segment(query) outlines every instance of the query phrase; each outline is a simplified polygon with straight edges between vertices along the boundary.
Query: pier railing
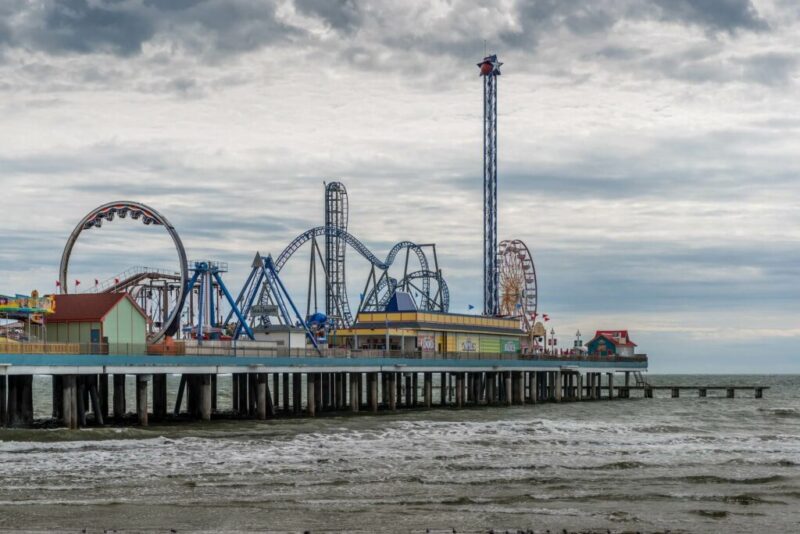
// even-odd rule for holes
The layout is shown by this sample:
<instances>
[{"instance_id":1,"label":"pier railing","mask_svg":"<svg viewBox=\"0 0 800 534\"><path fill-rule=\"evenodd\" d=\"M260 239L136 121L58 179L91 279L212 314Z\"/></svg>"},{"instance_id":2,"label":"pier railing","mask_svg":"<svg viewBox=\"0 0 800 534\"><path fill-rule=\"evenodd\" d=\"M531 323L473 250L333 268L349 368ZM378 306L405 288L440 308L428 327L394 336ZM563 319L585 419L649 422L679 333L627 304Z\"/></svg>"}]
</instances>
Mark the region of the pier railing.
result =
<instances>
[{"instance_id":1,"label":"pier railing","mask_svg":"<svg viewBox=\"0 0 800 534\"><path fill-rule=\"evenodd\" d=\"M94 354L111 355L208 356L247 357L278 357L369 358L423 359L440 360L503 360L562 361L566 364L579 361L616 362L646 362L648 357L644 354L624 357L618 356L592 356L584 354L528 354L473 352L452 352L442 353L415 351L354 350L341 348L321 349L320 353L313 349L292 349L272 346L218 342L199 345L195 342L183 342L179 341L166 344L115 344L93 343L0 343L0 354L53 354L84 355Z\"/></svg>"}]
</instances>

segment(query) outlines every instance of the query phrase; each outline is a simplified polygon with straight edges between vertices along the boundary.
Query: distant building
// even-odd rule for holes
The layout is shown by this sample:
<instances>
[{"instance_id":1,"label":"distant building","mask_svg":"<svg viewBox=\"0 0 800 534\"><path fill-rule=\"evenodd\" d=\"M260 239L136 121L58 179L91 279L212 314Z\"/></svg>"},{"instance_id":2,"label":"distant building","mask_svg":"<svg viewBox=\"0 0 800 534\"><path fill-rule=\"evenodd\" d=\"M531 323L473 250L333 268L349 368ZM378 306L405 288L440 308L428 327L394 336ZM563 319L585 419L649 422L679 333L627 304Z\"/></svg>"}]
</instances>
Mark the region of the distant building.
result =
<instances>
[{"instance_id":1,"label":"distant building","mask_svg":"<svg viewBox=\"0 0 800 534\"><path fill-rule=\"evenodd\" d=\"M145 313L127 293L101 293L97 294L56 295L55 313L46 318L47 341L54 343L77 343L89 345L98 345L97 351L105 349L99 345L110 345L117 350L124 349L118 345L128 345L132 351L143 351L146 346L147 326L148 318Z\"/></svg>"},{"instance_id":2,"label":"distant building","mask_svg":"<svg viewBox=\"0 0 800 534\"><path fill-rule=\"evenodd\" d=\"M588 355L593 356L634 356L636 344L631 341L627 330L598 330L595 334L594 338L587 343Z\"/></svg>"}]
</instances>

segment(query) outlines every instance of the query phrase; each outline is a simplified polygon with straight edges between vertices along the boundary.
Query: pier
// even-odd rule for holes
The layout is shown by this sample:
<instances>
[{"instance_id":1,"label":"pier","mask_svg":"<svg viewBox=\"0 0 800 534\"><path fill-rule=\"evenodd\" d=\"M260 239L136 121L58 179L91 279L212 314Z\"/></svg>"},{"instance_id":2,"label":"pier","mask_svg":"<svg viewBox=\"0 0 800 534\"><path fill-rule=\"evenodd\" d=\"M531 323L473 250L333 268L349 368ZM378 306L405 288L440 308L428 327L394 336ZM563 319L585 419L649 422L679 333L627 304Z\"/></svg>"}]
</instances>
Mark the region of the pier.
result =
<instances>
[{"instance_id":1,"label":"pier","mask_svg":"<svg viewBox=\"0 0 800 534\"><path fill-rule=\"evenodd\" d=\"M435 358L406 355L378 357L353 353L334 356L286 355L264 356L198 355L186 356L135 354L3 354L0 358L0 421L8 427L32 426L34 409L33 375L52 376L53 419L70 428L118 423L129 417L125 412L127 394L136 399L135 419L142 426L176 417L210 421L217 413L261 420L282 416L313 417L326 413L364 413L393 412L398 410L490 406L534 405L538 403L630 399L632 390L644 398L654 398L654 391L669 390L672 397L679 397L681 391L694 390L703 398L708 391L721 390L731 399L737 390L752 390L755 398L762 398L765 386L657 386L639 382L647 365L647 357L598 359L585 356L560 357L544 355L524 358L504 359L499 355L453 354ZM231 406L221 406L217 401L217 387L220 380L231 380ZM168 405L166 375L181 375L180 385L173 405ZM134 391L126 391L127 376L135 376Z\"/></svg>"},{"instance_id":2,"label":"pier","mask_svg":"<svg viewBox=\"0 0 800 534\"><path fill-rule=\"evenodd\" d=\"M33 425L33 375L52 376L53 408L52 418L70 429L125 420L125 396L136 398L136 419L141 426L167 419L169 415L206 421L223 412L261 420L279 416L314 417L327 412L372 413L421 408L459 408L490 405L505 406L601 398L601 377L605 374L607 384L613 384L616 376L623 381L647 367L647 358L603 358L542 356L510 359L497 355L450 355L446 358L422 358L411 355L379 357L352 354L326 357L314 356L242 356L212 355L195 356L72 354L1 354L0 359L0 420L7 426L24 427ZM219 380L231 381L231 407L220 406L216 400ZM166 375L182 376L174 405L168 406ZM126 391L126 376L135 376L135 391Z\"/></svg>"}]
</instances>

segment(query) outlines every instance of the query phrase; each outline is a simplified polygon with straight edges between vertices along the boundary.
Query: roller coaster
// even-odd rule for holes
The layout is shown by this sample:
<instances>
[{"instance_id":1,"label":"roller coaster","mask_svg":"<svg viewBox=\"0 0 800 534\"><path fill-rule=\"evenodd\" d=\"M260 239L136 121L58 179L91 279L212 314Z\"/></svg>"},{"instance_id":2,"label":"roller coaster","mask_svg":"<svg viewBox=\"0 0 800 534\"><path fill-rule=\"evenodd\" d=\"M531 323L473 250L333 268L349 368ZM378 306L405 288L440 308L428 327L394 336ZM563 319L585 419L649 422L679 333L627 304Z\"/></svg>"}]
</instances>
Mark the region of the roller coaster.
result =
<instances>
[{"instance_id":1,"label":"roller coaster","mask_svg":"<svg viewBox=\"0 0 800 534\"><path fill-rule=\"evenodd\" d=\"M370 270L362 293L358 311L375 311L383 309L396 291L404 291L410 293L419 310L447 312L449 308L449 290L439 267L434 244L416 244L410 241L401 241L392 247L384 260L379 259L365 244L347 231L348 198L345 186L339 182L332 182L325 186L325 203L326 225L312 228L295 237L273 263L278 274L305 244L310 243L311 247L309 266L309 285L306 311L307 315L318 311L317 287L325 287L325 314L336 328L349 328L354 322L348 295L345 273L345 252L348 246L370 264ZM390 277L389 270L404 251L404 271L400 278ZM419 265L419 269L410 272L409 267L412 253ZM324 259L317 238L324 238L325 254ZM433 256L433 268L429 260L426 250ZM321 283L316 279L321 272L323 279Z\"/></svg>"}]
</instances>

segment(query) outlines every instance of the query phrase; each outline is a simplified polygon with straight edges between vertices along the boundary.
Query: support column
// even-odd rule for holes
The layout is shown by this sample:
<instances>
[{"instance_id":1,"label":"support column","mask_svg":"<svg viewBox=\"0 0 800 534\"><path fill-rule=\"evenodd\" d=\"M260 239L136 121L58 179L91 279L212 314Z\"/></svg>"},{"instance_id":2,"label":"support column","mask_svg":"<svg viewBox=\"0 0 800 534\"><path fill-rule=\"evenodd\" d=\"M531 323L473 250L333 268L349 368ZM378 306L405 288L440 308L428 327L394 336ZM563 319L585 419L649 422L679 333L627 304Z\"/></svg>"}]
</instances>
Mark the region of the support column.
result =
<instances>
[{"instance_id":1,"label":"support column","mask_svg":"<svg viewBox=\"0 0 800 534\"><path fill-rule=\"evenodd\" d=\"M186 395L188 379L186 374L182 374L180 380L180 381L173 412L174 417L180 415L180 412L184 395ZM233 410L238 411L237 405L238 399L238 395L232 395L233 405ZM237 382L235 375L232 375L232 379L234 390ZM188 401L187 403L187 413L188 411ZM124 394L124 388L123 390L123 396Z\"/></svg>"},{"instance_id":2,"label":"support column","mask_svg":"<svg viewBox=\"0 0 800 534\"><path fill-rule=\"evenodd\" d=\"M358 380L358 374L352 372L349 374L350 388L350 411L354 413L359 412L359 403Z\"/></svg>"},{"instance_id":3,"label":"support column","mask_svg":"<svg viewBox=\"0 0 800 534\"><path fill-rule=\"evenodd\" d=\"M167 410L167 378L166 374L154 374L153 377L152 391L153 405L153 416L154 420L163 420L166 418Z\"/></svg>"},{"instance_id":4,"label":"support column","mask_svg":"<svg viewBox=\"0 0 800 534\"><path fill-rule=\"evenodd\" d=\"M459 409L463 407L464 387L464 372L458 372L455 374L456 388L455 394L456 400L456 405Z\"/></svg>"},{"instance_id":5,"label":"support column","mask_svg":"<svg viewBox=\"0 0 800 534\"><path fill-rule=\"evenodd\" d=\"M396 384L397 380L397 372L388 372L388 385L387 389L388 397L388 406L390 411L395 411L397 407L396 404L396 398L397 388Z\"/></svg>"},{"instance_id":6,"label":"support column","mask_svg":"<svg viewBox=\"0 0 800 534\"><path fill-rule=\"evenodd\" d=\"M503 373L505 394L504 403L507 405L511 405L513 401L512 396L512 379L510 370Z\"/></svg>"},{"instance_id":7,"label":"support column","mask_svg":"<svg viewBox=\"0 0 800 534\"><path fill-rule=\"evenodd\" d=\"M279 373L273 373L272 377L273 379L272 394L273 414L279 410L280 404L280 378Z\"/></svg>"},{"instance_id":8,"label":"support column","mask_svg":"<svg viewBox=\"0 0 800 534\"><path fill-rule=\"evenodd\" d=\"M378 393L378 373L368 373L367 378L369 393L369 402L372 413L378 413L379 404Z\"/></svg>"},{"instance_id":9,"label":"support column","mask_svg":"<svg viewBox=\"0 0 800 534\"><path fill-rule=\"evenodd\" d=\"M418 395L419 389L418 385L419 374L415 372L412 375L412 397L411 402L413 407L416 408L418 405Z\"/></svg>"},{"instance_id":10,"label":"support column","mask_svg":"<svg viewBox=\"0 0 800 534\"><path fill-rule=\"evenodd\" d=\"M292 409L294 413L299 415L301 413L302 403L302 375L299 373L292 373L292 400L293 404Z\"/></svg>"},{"instance_id":11,"label":"support column","mask_svg":"<svg viewBox=\"0 0 800 534\"><path fill-rule=\"evenodd\" d=\"M0 427L7 426L8 421L7 389L8 391L7 382L7 376L4 374L0 376ZM58 396L54 395L53 400L54 406L57 402ZM56 410L54 408L54 415ZM63 379L61 383L63 384Z\"/></svg>"},{"instance_id":12,"label":"support column","mask_svg":"<svg viewBox=\"0 0 800 534\"><path fill-rule=\"evenodd\" d=\"M63 379L61 375L52 375L52 418L56 420L62 420L62 410L63 404L60 399L62 394L63 387L62 383ZM0 379L0 426L5 425L6 395L6 377L2 376Z\"/></svg>"},{"instance_id":13,"label":"support column","mask_svg":"<svg viewBox=\"0 0 800 534\"><path fill-rule=\"evenodd\" d=\"M142 426L148 426L148 383L149 375L136 375L136 387L137 413L139 424Z\"/></svg>"},{"instance_id":14,"label":"support column","mask_svg":"<svg viewBox=\"0 0 800 534\"><path fill-rule=\"evenodd\" d=\"M512 375L513 379L512 392L513 390L513 403L519 405L524 404L524 387L523 376L522 372L518 371L514 371Z\"/></svg>"},{"instance_id":15,"label":"support column","mask_svg":"<svg viewBox=\"0 0 800 534\"><path fill-rule=\"evenodd\" d=\"M608 399L610 400L614 398L614 373L608 373Z\"/></svg>"},{"instance_id":16,"label":"support column","mask_svg":"<svg viewBox=\"0 0 800 534\"><path fill-rule=\"evenodd\" d=\"M77 409L77 379L76 375L64 375L62 382L62 412L65 426L72 430L79 428L79 423Z\"/></svg>"},{"instance_id":17,"label":"support column","mask_svg":"<svg viewBox=\"0 0 800 534\"><path fill-rule=\"evenodd\" d=\"M306 378L307 412L309 417L314 417L316 414L316 391L317 377L316 373L307 373Z\"/></svg>"},{"instance_id":18,"label":"support column","mask_svg":"<svg viewBox=\"0 0 800 534\"><path fill-rule=\"evenodd\" d=\"M424 385L423 384L424 392L424 403L426 408L431 408L432 404L432 373L426 372L423 377Z\"/></svg>"},{"instance_id":19,"label":"support column","mask_svg":"<svg viewBox=\"0 0 800 534\"><path fill-rule=\"evenodd\" d=\"M440 402L441 406L447 406L447 373L443 371L440 375Z\"/></svg>"},{"instance_id":20,"label":"support column","mask_svg":"<svg viewBox=\"0 0 800 534\"><path fill-rule=\"evenodd\" d=\"M283 399L283 410L288 413L290 410L290 403L289 380L289 373L283 373L282 378L282 385L283 389L282 393Z\"/></svg>"},{"instance_id":21,"label":"support column","mask_svg":"<svg viewBox=\"0 0 800 534\"><path fill-rule=\"evenodd\" d=\"M491 405L495 404L496 400L496 374L492 372L487 372L486 377L486 396L487 404Z\"/></svg>"},{"instance_id":22,"label":"support column","mask_svg":"<svg viewBox=\"0 0 800 534\"><path fill-rule=\"evenodd\" d=\"M561 402L562 398L563 382L563 378L560 370L554 373L555 378L554 381L555 390L554 393L554 398L555 402Z\"/></svg>"},{"instance_id":23,"label":"support column","mask_svg":"<svg viewBox=\"0 0 800 534\"><path fill-rule=\"evenodd\" d=\"M257 385L256 397L257 399L257 410L256 415L258 420L265 420L267 417L268 391L268 376L264 373L258 373L256 377Z\"/></svg>"},{"instance_id":24,"label":"support column","mask_svg":"<svg viewBox=\"0 0 800 534\"><path fill-rule=\"evenodd\" d=\"M113 413L115 421L119 423L123 421L126 410L125 387L125 375L114 374L113 377L113 384L114 388L113 395Z\"/></svg>"},{"instance_id":25,"label":"support column","mask_svg":"<svg viewBox=\"0 0 800 534\"><path fill-rule=\"evenodd\" d=\"M89 391L90 399L95 420L95 424L102 426L105 421L101 411L99 393L98 395L97 376L93 375L89 384Z\"/></svg>"},{"instance_id":26,"label":"support column","mask_svg":"<svg viewBox=\"0 0 800 534\"><path fill-rule=\"evenodd\" d=\"M98 376L99 382L100 410L103 417L106 421L108 419L109 411L109 374L101 374Z\"/></svg>"},{"instance_id":27,"label":"support column","mask_svg":"<svg viewBox=\"0 0 800 534\"><path fill-rule=\"evenodd\" d=\"M203 374L196 377L199 391L199 410L201 419L205 421L210 421L212 412L212 376L209 374Z\"/></svg>"}]
</instances>

